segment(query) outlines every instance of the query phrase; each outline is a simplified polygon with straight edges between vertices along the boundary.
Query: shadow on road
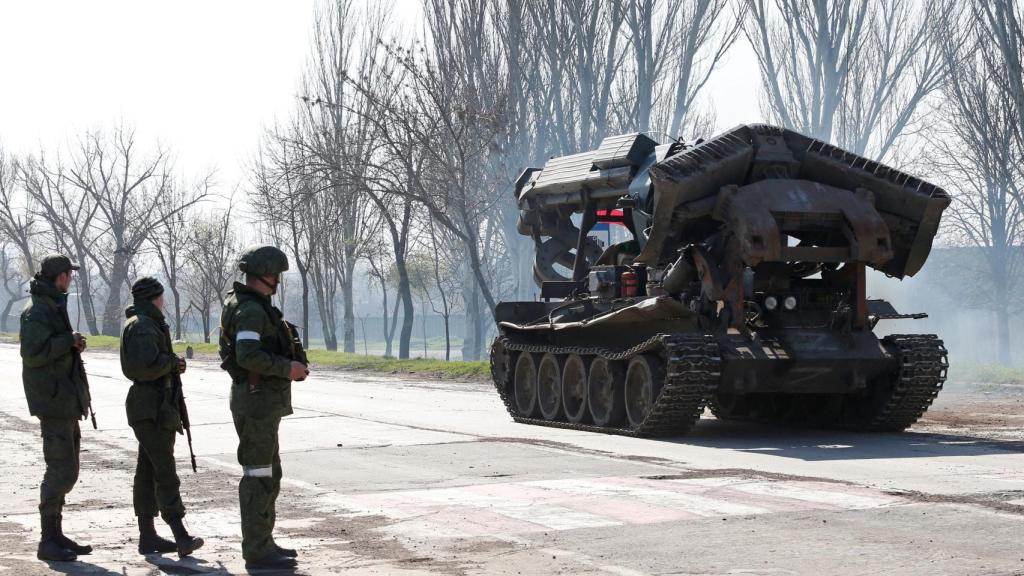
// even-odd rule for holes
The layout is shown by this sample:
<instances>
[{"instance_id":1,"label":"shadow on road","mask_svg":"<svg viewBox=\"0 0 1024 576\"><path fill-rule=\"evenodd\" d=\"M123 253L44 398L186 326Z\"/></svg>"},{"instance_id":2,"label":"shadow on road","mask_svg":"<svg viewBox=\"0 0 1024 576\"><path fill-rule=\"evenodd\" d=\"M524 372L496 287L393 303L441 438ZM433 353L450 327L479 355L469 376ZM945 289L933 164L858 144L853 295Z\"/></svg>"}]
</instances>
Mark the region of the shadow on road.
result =
<instances>
[{"instance_id":1,"label":"shadow on road","mask_svg":"<svg viewBox=\"0 0 1024 576\"><path fill-rule=\"evenodd\" d=\"M83 574L105 576L122 576L122 572L116 572L95 564L79 560L71 562L44 561L54 573L73 575L81 575Z\"/></svg>"},{"instance_id":2,"label":"shadow on road","mask_svg":"<svg viewBox=\"0 0 1024 576\"><path fill-rule=\"evenodd\" d=\"M1024 442L956 435L909 431L902 433L863 433L784 427L760 423L737 422L705 419L698 424L688 436L663 441L705 447L726 449L813 461L889 458L921 458L945 456L975 456L1024 452Z\"/></svg>"},{"instance_id":3,"label":"shadow on road","mask_svg":"<svg viewBox=\"0 0 1024 576\"><path fill-rule=\"evenodd\" d=\"M213 565L204 560L189 556L179 560L172 557L165 557L158 554L147 554L146 561L159 569L162 574L166 574L174 576L189 576L197 574L224 573L228 573L227 569L221 564Z\"/></svg>"}]
</instances>

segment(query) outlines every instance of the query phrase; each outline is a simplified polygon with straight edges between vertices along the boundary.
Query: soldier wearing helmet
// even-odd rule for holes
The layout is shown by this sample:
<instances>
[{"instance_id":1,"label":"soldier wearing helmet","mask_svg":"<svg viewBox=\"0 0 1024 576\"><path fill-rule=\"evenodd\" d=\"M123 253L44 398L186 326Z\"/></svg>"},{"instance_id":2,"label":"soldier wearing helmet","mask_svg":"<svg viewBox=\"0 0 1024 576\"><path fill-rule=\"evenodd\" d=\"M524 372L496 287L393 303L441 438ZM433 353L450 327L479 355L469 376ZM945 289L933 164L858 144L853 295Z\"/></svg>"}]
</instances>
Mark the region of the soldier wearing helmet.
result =
<instances>
[{"instance_id":1,"label":"soldier wearing helmet","mask_svg":"<svg viewBox=\"0 0 1024 576\"><path fill-rule=\"evenodd\" d=\"M232 376L231 409L239 443L237 455L244 472L239 487L242 528L242 548L247 568L286 569L296 567L296 552L276 545L272 534L275 520L275 505L282 475L278 443L278 430L281 418L291 414L291 382L304 380L310 371L294 326L283 320L282 312L271 304L271 297L277 290L281 273L289 269L288 257L274 246L256 246L244 250L239 261L239 269L245 274L245 283L235 282L224 301L219 344L222 367Z\"/></svg>"}]
</instances>

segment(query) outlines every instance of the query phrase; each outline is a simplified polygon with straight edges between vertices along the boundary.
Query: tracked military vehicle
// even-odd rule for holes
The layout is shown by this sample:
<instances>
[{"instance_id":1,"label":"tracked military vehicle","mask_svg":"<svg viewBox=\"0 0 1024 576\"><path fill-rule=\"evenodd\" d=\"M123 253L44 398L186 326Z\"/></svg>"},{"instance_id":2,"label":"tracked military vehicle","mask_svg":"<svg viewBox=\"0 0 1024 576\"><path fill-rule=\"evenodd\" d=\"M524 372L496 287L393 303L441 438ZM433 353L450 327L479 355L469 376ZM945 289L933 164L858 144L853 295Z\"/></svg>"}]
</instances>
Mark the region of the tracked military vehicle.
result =
<instances>
[{"instance_id":1,"label":"tracked military vehicle","mask_svg":"<svg viewBox=\"0 0 1024 576\"><path fill-rule=\"evenodd\" d=\"M499 334L491 348L493 384L516 422L636 436L682 435L693 429L707 405L716 417L867 431L902 431L920 418L944 385L948 353L936 335L892 335L879 338L872 331L880 321L920 318L925 314L899 314L889 302L867 298L865 279L868 266L899 280L920 271L950 198L941 188L894 169L792 131L770 126L741 126L706 141L658 143L641 133L607 137L596 150L549 160L543 168L525 170L514 188L520 212L517 230L537 243L533 273L540 287L539 301L503 302L496 309ZM605 247L590 233L598 225L613 225L626 233Z\"/></svg>"}]
</instances>

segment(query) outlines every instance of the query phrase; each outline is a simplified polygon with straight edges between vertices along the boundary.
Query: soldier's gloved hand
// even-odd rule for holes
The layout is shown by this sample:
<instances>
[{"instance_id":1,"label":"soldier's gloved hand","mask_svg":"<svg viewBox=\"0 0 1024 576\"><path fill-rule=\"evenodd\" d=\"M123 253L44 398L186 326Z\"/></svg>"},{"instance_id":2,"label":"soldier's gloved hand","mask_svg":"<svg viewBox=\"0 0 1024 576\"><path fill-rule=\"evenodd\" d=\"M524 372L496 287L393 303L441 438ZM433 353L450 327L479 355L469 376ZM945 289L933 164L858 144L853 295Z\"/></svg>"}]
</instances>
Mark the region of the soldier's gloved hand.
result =
<instances>
[{"instance_id":1,"label":"soldier's gloved hand","mask_svg":"<svg viewBox=\"0 0 1024 576\"><path fill-rule=\"evenodd\" d=\"M301 381L305 379L309 372L308 368L300 362L292 361L289 375L289 379L293 381Z\"/></svg>"},{"instance_id":2,"label":"soldier's gloved hand","mask_svg":"<svg viewBox=\"0 0 1024 576\"><path fill-rule=\"evenodd\" d=\"M78 332L73 332L73 343L72 348L79 352L84 352L87 346L86 338Z\"/></svg>"},{"instance_id":3,"label":"soldier's gloved hand","mask_svg":"<svg viewBox=\"0 0 1024 576\"><path fill-rule=\"evenodd\" d=\"M177 366L178 374L183 374L186 370L186 359L182 357L177 357Z\"/></svg>"}]
</instances>

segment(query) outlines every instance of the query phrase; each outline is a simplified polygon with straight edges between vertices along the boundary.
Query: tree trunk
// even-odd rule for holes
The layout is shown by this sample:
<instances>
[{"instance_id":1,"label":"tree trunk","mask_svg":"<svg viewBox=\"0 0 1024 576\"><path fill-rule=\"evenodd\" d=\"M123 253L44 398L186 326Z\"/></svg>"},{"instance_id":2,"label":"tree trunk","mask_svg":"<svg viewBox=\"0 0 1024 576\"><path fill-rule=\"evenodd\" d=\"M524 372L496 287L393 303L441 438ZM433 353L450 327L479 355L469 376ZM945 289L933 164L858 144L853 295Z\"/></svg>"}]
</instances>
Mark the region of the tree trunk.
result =
<instances>
[{"instance_id":1,"label":"tree trunk","mask_svg":"<svg viewBox=\"0 0 1024 576\"><path fill-rule=\"evenodd\" d=\"M104 307L102 333L107 336L118 336L120 332L122 311L122 286L126 283L128 272L128 263L125 255L119 252L114 254L114 261L110 277L110 282L108 296ZM207 340L209 335L204 335Z\"/></svg>"},{"instance_id":2,"label":"tree trunk","mask_svg":"<svg viewBox=\"0 0 1024 576\"><path fill-rule=\"evenodd\" d=\"M171 292L173 297L173 301L175 325L175 340L182 340L182 315L180 303L180 292L177 287L176 283L171 283Z\"/></svg>"},{"instance_id":3,"label":"tree trunk","mask_svg":"<svg viewBox=\"0 0 1024 576\"><path fill-rule=\"evenodd\" d=\"M330 302L324 302L321 315L321 321L323 333L323 337L325 342L325 348L330 351L338 351L338 343L335 316L331 308Z\"/></svg>"},{"instance_id":4,"label":"tree trunk","mask_svg":"<svg viewBox=\"0 0 1024 576\"><path fill-rule=\"evenodd\" d=\"M382 307L382 320L383 336L385 340L385 348L384 357L390 357L392 353L392 334L389 325L388 292L386 288L386 281L381 277L382 295L383 304Z\"/></svg>"},{"instance_id":5,"label":"tree trunk","mask_svg":"<svg viewBox=\"0 0 1024 576\"><path fill-rule=\"evenodd\" d=\"M211 323L211 306L207 303L202 310L201 314L203 329L203 339L204 343L210 343Z\"/></svg>"},{"instance_id":6,"label":"tree trunk","mask_svg":"<svg viewBox=\"0 0 1024 576\"><path fill-rule=\"evenodd\" d=\"M343 335L344 351L350 353L355 353L355 331L354 327L355 317L354 310L353 293L355 258L354 250L346 247L346 251L352 253L346 255L346 259L345 263L346 271L344 278L342 279L343 301L344 310L343 313Z\"/></svg>"},{"instance_id":7,"label":"tree trunk","mask_svg":"<svg viewBox=\"0 0 1024 576\"><path fill-rule=\"evenodd\" d=\"M476 280L477 288L474 292L475 297L478 293L483 296L487 306L489 314L494 315L496 306L496 303L488 285L483 269L483 264L479 253L478 244L478 235L474 224L470 219L464 208L462 208L463 223L466 228L466 245L470 259L470 267Z\"/></svg>"},{"instance_id":8,"label":"tree trunk","mask_svg":"<svg viewBox=\"0 0 1024 576\"><path fill-rule=\"evenodd\" d=\"M308 272L305 266L298 266L302 285L302 339L304 348L309 349L309 295Z\"/></svg>"},{"instance_id":9,"label":"tree trunk","mask_svg":"<svg viewBox=\"0 0 1024 576\"><path fill-rule=\"evenodd\" d=\"M397 295L392 310L391 315L390 330L387 337L388 338L387 351L387 356L390 356L393 351L393 338L397 331L398 308L402 303L402 298Z\"/></svg>"},{"instance_id":10,"label":"tree trunk","mask_svg":"<svg viewBox=\"0 0 1024 576\"><path fill-rule=\"evenodd\" d=\"M414 309L410 283L404 255L396 258L396 269L398 273L398 291L403 307L403 320L399 340L399 359L405 359L409 358L411 336L414 325Z\"/></svg>"},{"instance_id":11,"label":"tree trunk","mask_svg":"<svg viewBox=\"0 0 1024 576\"><path fill-rule=\"evenodd\" d=\"M329 320L330 336L330 350L334 351L338 350L337 319L336 302L333 296L327 300L327 307Z\"/></svg>"},{"instance_id":12,"label":"tree trunk","mask_svg":"<svg viewBox=\"0 0 1024 576\"><path fill-rule=\"evenodd\" d=\"M466 303L465 310L466 315L465 319L464 340L462 354L463 360L474 361L479 359L478 355L479 345L476 339L478 337L476 327L479 324L477 318L480 314L479 292L475 282L470 282L467 287L469 294L465 299Z\"/></svg>"},{"instance_id":13,"label":"tree trunk","mask_svg":"<svg viewBox=\"0 0 1024 576\"><path fill-rule=\"evenodd\" d=\"M444 323L445 339L445 360L446 362L450 361L451 344L450 333L450 322L449 313L446 312L443 318Z\"/></svg>"},{"instance_id":14,"label":"tree trunk","mask_svg":"<svg viewBox=\"0 0 1024 576\"><path fill-rule=\"evenodd\" d=\"M16 302L25 298L24 296L17 298L13 297L9 298L2 312L2 318L0 318L0 332L8 333L8 322L11 310Z\"/></svg>"},{"instance_id":15,"label":"tree trunk","mask_svg":"<svg viewBox=\"0 0 1024 576\"><path fill-rule=\"evenodd\" d=\"M368 356L368 351L366 331L365 324L365 317L361 317L360 322L362 334L362 338L364 346L364 356Z\"/></svg>"},{"instance_id":16,"label":"tree trunk","mask_svg":"<svg viewBox=\"0 0 1024 576\"><path fill-rule=\"evenodd\" d=\"M475 347L473 353L473 360L479 360L483 358L482 352L484 348L486 333L485 323L491 319L491 314L485 314L480 305L478 299L477 311L473 319L473 339Z\"/></svg>"},{"instance_id":17,"label":"tree trunk","mask_svg":"<svg viewBox=\"0 0 1024 576\"><path fill-rule=\"evenodd\" d=\"M427 331L426 325L427 319L427 315L425 311L425 303L421 302L421 326L423 339L424 359L428 358Z\"/></svg>"},{"instance_id":18,"label":"tree trunk","mask_svg":"<svg viewBox=\"0 0 1024 576\"><path fill-rule=\"evenodd\" d=\"M80 310L84 312L86 319L89 332L92 336L100 334L95 311L95 304L93 299L91 277L89 271L89 267L86 263L87 254L85 250L80 248L76 248L76 255L80 264L81 269L75 277L78 284L79 300L78 304Z\"/></svg>"},{"instance_id":19,"label":"tree trunk","mask_svg":"<svg viewBox=\"0 0 1024 576\"><path fill-rule=\"evenodd\" d=\"M333 294L332 290L326 286L328 281L322 271L314 272L314 294L319 314L322 330L322 334L326 349L330 351L337 351L337 343L335 317L331 301Z\"/></svg>"}]
</instances>

